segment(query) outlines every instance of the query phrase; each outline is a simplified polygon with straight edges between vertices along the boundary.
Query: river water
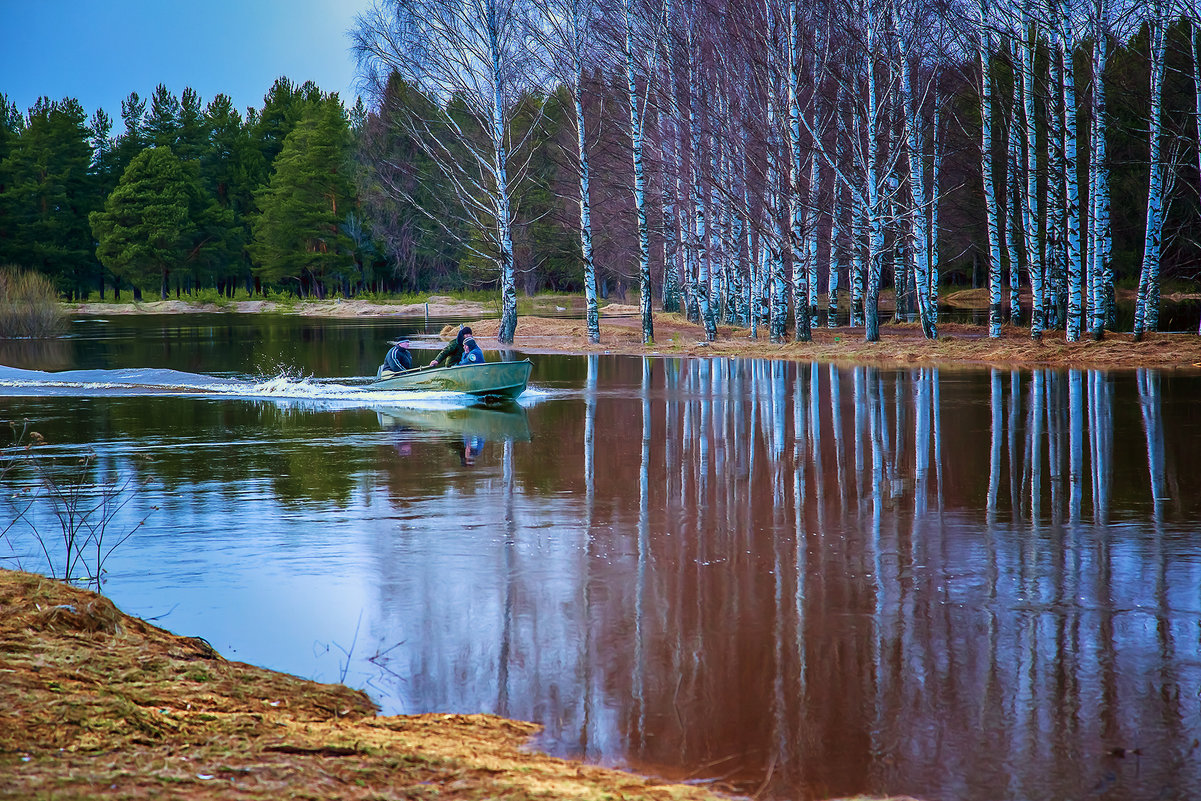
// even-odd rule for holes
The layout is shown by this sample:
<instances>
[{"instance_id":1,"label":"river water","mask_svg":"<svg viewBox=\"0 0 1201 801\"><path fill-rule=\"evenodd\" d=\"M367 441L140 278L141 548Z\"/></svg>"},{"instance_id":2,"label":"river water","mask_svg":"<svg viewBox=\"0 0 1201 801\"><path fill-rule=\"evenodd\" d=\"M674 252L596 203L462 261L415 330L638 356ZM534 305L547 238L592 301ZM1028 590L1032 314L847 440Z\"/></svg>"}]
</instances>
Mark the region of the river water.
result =
<instances>
[{"instance_id":1,"label":"river water","mask_svg":"<svg viewBox=\"0 0 1201 801\"><path fill-rule=\"evenodd\" d=\"M925 799L1187 799L1201 787L1201 438L1201 373L853 368L762 361L536 355L530 390L511 408L479 409L452 395L376 395L361 388L396 335L433 349L423 321L321 321L296 318L210 315L77 320L64 341L0 344L0 419L31 420L46 464L65 464L92 451L89 479L126 486L105 541L133 532L107 559L104 590L122 609L182 634L203 636L228 658L362 688L388 713L492 712L543 724L538 746L553 753L773 798L817 799L858 793L908 794ZM30 528L57 532L49 502L37 502L0 543L5 565L49 570ZM8 483L38 489L28 470L9 473Z\"/></svg>"}]
</instances>

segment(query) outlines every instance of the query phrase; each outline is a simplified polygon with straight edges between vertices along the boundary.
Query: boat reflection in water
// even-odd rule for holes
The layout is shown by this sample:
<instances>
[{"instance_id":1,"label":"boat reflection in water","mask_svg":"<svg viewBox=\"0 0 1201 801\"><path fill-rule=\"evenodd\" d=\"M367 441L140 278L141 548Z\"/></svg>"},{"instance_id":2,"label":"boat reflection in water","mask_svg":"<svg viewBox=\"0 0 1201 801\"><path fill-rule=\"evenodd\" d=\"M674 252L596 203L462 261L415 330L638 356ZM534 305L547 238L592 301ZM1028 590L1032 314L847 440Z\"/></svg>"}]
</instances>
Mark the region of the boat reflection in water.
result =
<instances>
[{"instance_id":1,"label":"boat reflection in water","mask_svg":"<svg viewBox=\"0 0 1201 801\"><path fill-rule=\"evenodd\" d=\"M503 440L530 441L530 432L525 409L517 404L483 406L479 405L450 408L388 407L377 409L377 416L382 427L387 428L416 429L482 437L489 440Z\"/></svg>"},{"instance_id":2,"label":"boat reflection in water","mask_svg":"<svg viewBox=\"0 0 1201 801\"><path fill-rule=\"evenodd\" d=\"M405 433L411 431L430 431L458 435L453 445L463 465L473 465L486 441L526 442L531 439L526 410L514 402L499 405L479 405L449 408L423 407L388 407L377 409L377 417L382 428L394 430L403 437L395 444L400 455L411 455L411 445Z\"/></svg>"}]
</instances>

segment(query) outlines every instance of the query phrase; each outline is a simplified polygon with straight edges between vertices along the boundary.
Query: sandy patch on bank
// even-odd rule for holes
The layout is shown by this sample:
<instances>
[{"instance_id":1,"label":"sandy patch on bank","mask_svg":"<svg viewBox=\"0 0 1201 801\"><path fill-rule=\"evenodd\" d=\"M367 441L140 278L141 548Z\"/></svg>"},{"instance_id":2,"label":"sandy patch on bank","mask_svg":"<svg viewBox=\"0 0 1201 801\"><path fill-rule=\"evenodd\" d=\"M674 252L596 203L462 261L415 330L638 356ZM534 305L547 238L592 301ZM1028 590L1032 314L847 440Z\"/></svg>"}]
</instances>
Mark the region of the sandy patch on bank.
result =
<instances>
[{"instance_id":1,"label":"sandy patch on bank","mask_svg":"<svg viewBox=\"0 0 1201 801\"><path fill-rule=\"evenodd\" d=\"M181 300L166 300L132 303L88 303L70 304L66 307L71 313L106 316L121 315L187 313L269 313L338 318L404 316L423 316L427 314L432 317L473 316L489 313L491 309L488 304L455 299L447 296L431 296L426 303L404 304L390 304L359 300L338 299L323 301L299 301L292 303L281 303L267 300L233 301L226 303L197 303Z\"/></svg>"},{"instance_id":2,"label":"sandy patch on bank","mask_svg":"<svg viewBox=\"0 0 1201 801\"><path fill-rule=\"evenodd\" d=\"M811 342L769 343L766 330L760 330L758 339L751 339L749 330L719 325L715 342L708 342L703 328L674 313L654 315L655 343L643 346L640 316L600 317L600 344L589 343L584 321L530 317L519 318L513 347L529 353L616 353L633 355L746 357L857 364L960 365L1007 367L1040 367L1053 366L1106 369L1149 367L1172 369L1201 369L1201 337L1190 334L1148 334L1137 344L1131 335L1110 333L1101 341L1066 342L1063 331L1047 331L1040 341L1032 341L1027 328L1003 326L1001 338L989 338L985 327L962 324L940 324L938 340L927 340L917 324L882 324L879 342L865 342L863 329L846 327L813 329ZM496 349L499 320L489 319L470 323L483 347Z\"/></svg>"}]
</instances>

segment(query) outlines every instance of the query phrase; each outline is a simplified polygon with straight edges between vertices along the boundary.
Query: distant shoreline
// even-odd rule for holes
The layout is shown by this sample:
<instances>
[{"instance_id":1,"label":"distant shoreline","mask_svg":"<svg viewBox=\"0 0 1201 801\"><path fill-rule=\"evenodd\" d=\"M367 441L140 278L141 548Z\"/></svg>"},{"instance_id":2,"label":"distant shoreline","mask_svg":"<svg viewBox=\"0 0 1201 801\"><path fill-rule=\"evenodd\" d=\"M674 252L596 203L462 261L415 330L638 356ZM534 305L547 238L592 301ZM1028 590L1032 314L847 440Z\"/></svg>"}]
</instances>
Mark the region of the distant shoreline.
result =
<instances>
[{"instance_id":1,"label":"distant shoreline","mask_svg":"<svg viewBox=\"0 0 1201 801\"><path fill-rule=\"evenodd\" d=\"M281 302L269 300L246 300L223 303L201 303L182 300L165 300L134 302L92 302L65 304L69 313L99 316L198 313L243 313L284 314L336 318L414 316L446 317L451 316L478 316L489 311L487 304L441 296L433 296L427 303L391 304L338 298L331 300L299 300L292 302Z\"/></svg>"},{"instance_id":2,"label":"distant shoreline","mask_svg":"<svg viewBox=\"0 0 1201 801\"><path fill-rule=\"evenodd\" d=\"M814 328L811 342L771 343L764 328L754 340L747 329L719 325L716 341L707 342L703 327L677 314L654 314L655 343L643 346L638 306L611 304L601 310L601 343L589 343L582 309L575 305L579 318L551 318L519 313L515 342L503 347L531 353L602 353L632 355L774 359L800 362L945 367L1052 367L1113 370L1143 368L1201 370L1201 336L1189 333L1151 333L1137 344L1130 333L1109 332L1099 342L1086 335L1078 342L1066 342L1063 330L1047 330L1040 341L1031 340L1028 328L1004 325L1001 338L988 338L986 326L957 323L940 324L938 340L926 340L916 323L882 323L879 342L865 342L862 327ZM80 303L67 306L70 313L101 316L194 313L260 313L332 318L423 317L459 319L470 324L485 349L503 349L496 338L500 324L489 304L433 295L428 303L392 304L342 299L285 303L263 300L200 304L177 300L130 303Z\"/></svg>"}]
</instances>

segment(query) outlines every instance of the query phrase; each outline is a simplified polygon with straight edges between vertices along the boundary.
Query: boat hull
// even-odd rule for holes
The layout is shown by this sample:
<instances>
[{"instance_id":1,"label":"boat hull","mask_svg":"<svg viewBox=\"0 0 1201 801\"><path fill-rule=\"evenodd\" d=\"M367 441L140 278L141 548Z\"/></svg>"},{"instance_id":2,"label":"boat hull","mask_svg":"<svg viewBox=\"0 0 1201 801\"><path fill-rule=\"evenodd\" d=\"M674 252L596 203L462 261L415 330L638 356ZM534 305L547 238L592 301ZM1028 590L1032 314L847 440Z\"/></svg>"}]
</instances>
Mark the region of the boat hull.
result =
<instances>
[{"instance_id":1,"label":"boat hull","mask_svg":"<svg viewBox=\"0 0 1201 801\"><path fill-rule=\"evenodd\" d=\"M527 359L519 362L487 362L480 364L449 367L419 368L375 381L365 386L367 390L388 391L419 391L460 392L483 398L513 399L520 395L526 388L533 364Z\"/></svg>"}]
</instances>

